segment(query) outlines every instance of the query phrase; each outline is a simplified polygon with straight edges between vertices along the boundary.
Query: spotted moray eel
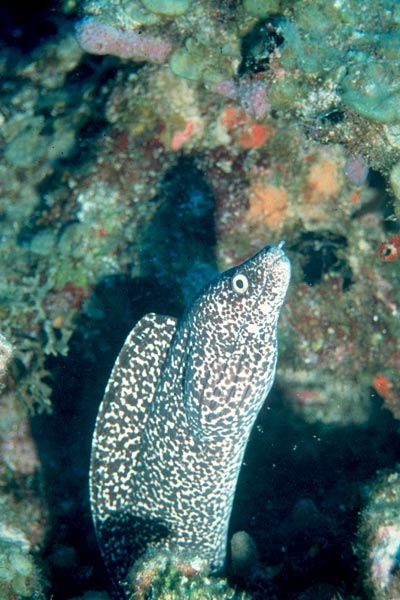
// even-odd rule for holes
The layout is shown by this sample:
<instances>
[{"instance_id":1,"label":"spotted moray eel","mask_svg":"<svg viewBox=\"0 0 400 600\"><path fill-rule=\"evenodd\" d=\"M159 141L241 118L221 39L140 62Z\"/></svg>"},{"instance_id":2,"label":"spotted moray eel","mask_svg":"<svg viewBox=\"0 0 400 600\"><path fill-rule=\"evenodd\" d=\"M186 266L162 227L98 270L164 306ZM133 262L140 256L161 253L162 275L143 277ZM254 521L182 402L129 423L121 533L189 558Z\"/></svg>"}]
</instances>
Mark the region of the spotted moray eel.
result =
<instances>
[{"instance_id":1,"label":"spotted moray eel","mask_svg":"<svg viewBox=\"0 0 400 600\"><path fill-rule=\"evenodd\" d=\"M98 540L105 562L115 581L123 581L132 562L150 546L174 552L190 552L206 561L214 571L223 570L226 558L228 527L236 484L248 438L256 417L273 383L277 357L277 322L290 279L290 264L281 245L267 246L242 264L224 272L201 291L178 323L174 318L150 314L142 318L128 336L116 361L97 418L92 448L90 483L91 507Z\"/></svg>"}]
</instances>

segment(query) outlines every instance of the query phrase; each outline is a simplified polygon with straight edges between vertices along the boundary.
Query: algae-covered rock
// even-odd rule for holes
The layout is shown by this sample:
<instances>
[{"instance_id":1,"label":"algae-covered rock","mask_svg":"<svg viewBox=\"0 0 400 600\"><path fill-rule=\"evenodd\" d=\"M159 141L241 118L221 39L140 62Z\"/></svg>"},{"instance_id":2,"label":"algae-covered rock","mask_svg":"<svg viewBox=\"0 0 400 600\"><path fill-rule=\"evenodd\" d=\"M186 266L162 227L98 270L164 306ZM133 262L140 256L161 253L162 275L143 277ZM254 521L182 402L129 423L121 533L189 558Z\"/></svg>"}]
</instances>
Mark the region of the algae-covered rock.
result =
<instances>
[{"instance_id":1,"label":"algae-covered rock","mask_svg":"<svg viewBox=\"0 0 400 600\"><path fill-rule=\"evenodd\" d=\"M172 53L169 63L172 72L176 75L190 80L214 83L220 82L232 75L232 68L230 58L224 55L221 49L217 52L205 44L199 43L194 38L190 38L185 42L185 46L177 49Z\"/></svg>"},{"instance_id":2,"label":"algae-covered rock","mask_svg":"<svg viewBox=\"0 0 400 600\"><path fill-rule=\"evenodd\" d=\"M187 11L191 4L191 0L142 0L143 5L151 12L158 13L171 16L175 16L183 14Z\"/></svg>"},{"instance_id":3,"label":"algae-covered rock","mask_svg":"<svg viewBox=\"0 0 400 600\"><path fill-rule=\"evenodd\" d=\"M400 62L384 61L373 60L363 53L360 60L360 64L355 65L343 81L343 90L342 99L352 109L362 116L372 120L384 123L388 123L400 120L400 82L397 74Z\"/></svg>"},{"instance_id":4,"label":"algae-covered rock","mask_svg":"<svg viewBox=\"0 0 400 600\"><path fill-rule=\"evenodd\" d=\"M400 217L400 161L393 166L393 167L390 173L390 182L395 198L394 202L395 212L399 219Z\"/></svg>"},{"instance_id":5,"label":"algae-covered rock","mask_svg":"<svg viewBox=\"0 0 400 600\"><path fill-rule=\"evenodd\" d=\"M0 596L3 600L26 599L45 600L44 588L45 586L43 578L33 556L31 543L23 530L4 521L0 521ZM3 496L0 500L0 510L12 511L12 505Z\"/></svg>"},{"instance_id":6,"label":"algae-covered rock","mask_svg":"<svg viewBox=\"0 0 400 600\"><path fill-rule=\"evenodd\" d=\"M259 18L263 18L272 13L276 13L279 9L280 0L243 0L243 4L244 10L250 15Z\"/></svg>"},{"instance_id":7,"label":"algae-covered rock","mask_svg":"<svg viewBox=\"0 0 400 600\"><path fill-rule=\"evenodd\" d=\"M152 598L159 600L217 600L250 600L250 596L245 592L237 590L230 586L225 577L212 577L204 560L194 556L186 555L178 555L162 553L155 553L136 562L128 575L127 588L132 599L145 600Z\"/></svg>"},{"instance_id":8,"label":"algae-covered rock","mask_svg":"<svg viewBox=\"0 0 400 600\"><path fill-rule=\"evenodd\" d=\"M1 378L5 375L9 361L10 361L13 351L13 347L9 342L4 336L0 335L0 382L1 382ZM0 384L0 390L1 388L1 383Z\"/></svg>"},{"instance_id":9,"label":"algae-covered rock","mask_svg":"<svg viewBox=\"0 0 400 600\"><path fill-rule=\"evenodd\" d=\"M399 466L394 470L381 472L369 492L369 499L362 513L359 532L358 553L362 563L363 584L368 592L368 598L375 600L392 600L399 597L400 591L400 580L398 567L400 550L400 479Z\"/></svg>"}]
</instances>

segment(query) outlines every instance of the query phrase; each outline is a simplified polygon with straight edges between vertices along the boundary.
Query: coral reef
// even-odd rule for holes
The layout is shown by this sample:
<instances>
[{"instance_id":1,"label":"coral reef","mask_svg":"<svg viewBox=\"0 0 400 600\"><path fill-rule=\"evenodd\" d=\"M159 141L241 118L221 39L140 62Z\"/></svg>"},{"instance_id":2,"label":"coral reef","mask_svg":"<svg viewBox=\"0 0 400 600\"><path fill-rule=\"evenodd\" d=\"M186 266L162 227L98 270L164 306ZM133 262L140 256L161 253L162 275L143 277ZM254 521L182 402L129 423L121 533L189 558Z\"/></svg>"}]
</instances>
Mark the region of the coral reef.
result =
<instances>
[{"instance_id":1,"label":"coral reef","mask_svg":"<svg viewBox=\"0 0 400 600\"><path fill-rule=\"evenodd\" d=\"M2 385L1 381L5 376L8 364L12 356L13 350L11 345L4 336L0 335L0 386Z\"/></svg>"},{"instance_id":2,"label":"coral reef","mask_svg":"<svg viewBox=\"0 0 400 600\"><path fill-rule=\"evenodd\" d=\"M0 401L0 557L0 596L6 600L25 599L46 600L47 582L39 555L39 549L43 546L45 535L48 529L48 513L44 497L39 491L40 487L38 473L40 463L35 443L32 436L26 407L22 408L14 393L9 392L1 394ZM2 359L11 357L11 347L2 339Z\"/></svg>"},{"instance_id":3,"label":"coral reef","mask_svg":"<svg viewBox=\"0 0 400 600\"><path fill-rule=\"evenodd\" d=\"M251 96L257 95L254 85L262 87L271 110L293 115L318 138L335 139L356 148L372 167L388 170L393 167L398 153L397 110L400 92L395 74L400 64L398 45L400 34L396 10L388 0L373 9L358 0L344 2L331 7L321 0L316 3L306 1L298 3L268 2L262 3L244 2L231 11L229 2L212 3L205 0L196 3L172 2L166 7L163 2L139 2L127 0L93 2L88 0L84 4L84 11L91 17L78 25L79 31L91 23L91 34L97 25L99 34L91 36L92 44L81 44L90 52L105 53L106 36L100 33L109 26L121 38L140 33L157 52L160 38L152 38L154 31L163 38L165 44L172 44L176 47L168 63L173 73L191 80L210 84L212 89L232 97L240 80L243 87L252 85ZM117 55L143 61L144 57L118 50Z\"/></svg>"},{"instance_id":4,"label":"coral reef","mask_svg":"<svg viewBox=\"0 0 400 600\"><path fill-rule=\"evenodd\" d=\"M46 521L47 514L45 502L41 494L37 494L38 486L37 472L39 467L39 461L36 447L32 437L26 406L22 408L14 394L3 390L0 400L0 537L0 594L3 599L14 598L44 600L47 583L41 571L37 552L44 539L47 528ZM5 378L7 366L12 356L13 349L3 336L0 336L0 379ZM2 383L2 388L6 388L6 384Z\"/></svg>"},{"instance_id":5,"label":"coral reef","mask_svg":"<svg viewBox=\"0 0 400 600\"><path fill-rule=\"evenodd\" d=\"M192 557L175 557L173 553L167 555L158 553L138 561L131 570L129 577L127 597L132 599L143 600L151 598L157 598L161 600L177 600L190 598L194 600L213 600L217 598L221 600L250 600L250 596L246 592L233 589L224 578L212 577L203 561Z\"/></svg>"},{"instance_id":6,"label":"coral reef","mask_svg":"<svg viewBox=\"0 0 400 600\"><path fill-rule=\"evenodd\" d=\"M400 544L400 525L399 521L400 483L398 468L393 471L385 471L380 473L377 479L368 491L368 500L361 516L358 545L359 558L362 563L365 589L369 596L377 600L388 600L399 597L400 585L398 569Z\"/></svg>"},{"instance_id":7,"label":"coral reef","mask_svg":"<svg viewBox=\"0 0 400 600\"><path fill-rule=\"evenodd\" d=\"M261 417L246 459L231 530L247 531L258 546L258 566L239 581L257 598L362 598L361 583L376 598L389 597L396 588L396 520L382 495L395 499L399 488L395 467L399 454L400 383L399 372L400 248L399 9L395 1L258 1L64 0L45 23L42 4L32 15L32 25L14 23L16 16L1 12L4 37L0 49L2 103L0 113L0 231L2 251L0 358L1 392L0 460L1 544L0 586L4 598L45 596L49 577L51 593L57 598L102 597L106 585L89 520L86 486L90 438L107 375L127 332L143 314L152 311L180 315L186 303L216 271L236 264L267 243L283 240L294 267L294 279L281 324L276 398ZM358 530L358 517L368 488L372 490ZM371 487L377 468L389 470ZM361 568L352 549L356 539ZM109 33L108 46L97 37Z\"/></svg>"}]
</instances>

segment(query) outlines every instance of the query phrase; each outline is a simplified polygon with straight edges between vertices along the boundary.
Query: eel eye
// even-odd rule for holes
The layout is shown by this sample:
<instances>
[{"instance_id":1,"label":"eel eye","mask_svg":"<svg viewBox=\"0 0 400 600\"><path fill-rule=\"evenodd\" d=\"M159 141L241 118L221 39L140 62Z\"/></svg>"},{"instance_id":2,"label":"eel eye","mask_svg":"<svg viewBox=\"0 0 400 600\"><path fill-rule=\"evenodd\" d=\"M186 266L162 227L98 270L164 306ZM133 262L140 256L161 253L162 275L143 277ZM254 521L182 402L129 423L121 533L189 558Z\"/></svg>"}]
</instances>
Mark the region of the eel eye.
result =
<instances>
[{"instance_id":1,"label":"eel eye","mask_svg":"<svg viewBox=\"0 0 400 600\"><path fill-rule=\"evenodd\" d=\"M242 274L238 274L233 277L232 282L232 287L234 291L240 294L243 294L248 290L249 284L248 278L244 275Z\"/></svg>"}]
</instances>

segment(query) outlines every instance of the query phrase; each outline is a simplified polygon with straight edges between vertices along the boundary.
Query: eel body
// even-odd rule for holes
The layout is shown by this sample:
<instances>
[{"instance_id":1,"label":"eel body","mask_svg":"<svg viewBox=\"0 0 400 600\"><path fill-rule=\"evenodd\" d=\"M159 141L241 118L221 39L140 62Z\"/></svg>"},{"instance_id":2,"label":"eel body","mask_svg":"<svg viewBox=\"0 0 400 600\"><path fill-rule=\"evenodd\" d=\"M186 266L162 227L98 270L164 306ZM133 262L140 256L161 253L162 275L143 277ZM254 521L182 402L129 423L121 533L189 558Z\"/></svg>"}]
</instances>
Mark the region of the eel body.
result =
<instances>
[{"instance_id":1,"label":"eel body","mask_svg":"<svg viewBox=\"0 0 400 600\"><path fill-rule=\"evenodd\" d=\"M115 363L97 418L92 448L90 484L92 514L99 543L106 564L115 582L123 582L132 563L150 547L173 552L188 552L205 560L214 571L223 570L226 558L228 525L238 476L248 438L255 419L273 383L277 357L277 322L290 279L290 263L281 246L268 246L242 264L223 273L203 289L188 308L179 322L170 317L149 314L142 318L130 333Z\"/></svg>"}]
</instances>

